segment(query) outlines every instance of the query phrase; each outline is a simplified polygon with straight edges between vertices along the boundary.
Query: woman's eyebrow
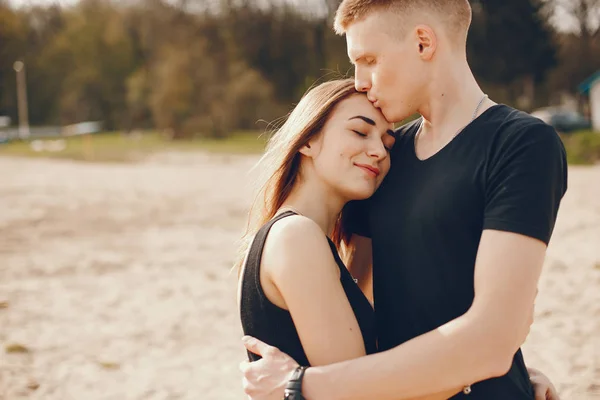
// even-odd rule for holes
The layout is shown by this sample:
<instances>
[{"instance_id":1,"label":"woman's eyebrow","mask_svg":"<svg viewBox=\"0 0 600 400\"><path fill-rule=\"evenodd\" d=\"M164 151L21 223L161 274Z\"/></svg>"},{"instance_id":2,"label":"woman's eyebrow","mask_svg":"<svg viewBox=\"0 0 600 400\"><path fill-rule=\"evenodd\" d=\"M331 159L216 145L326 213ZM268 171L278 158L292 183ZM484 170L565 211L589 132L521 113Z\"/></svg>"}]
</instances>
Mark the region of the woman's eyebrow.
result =
<instances>
[{"instance_id":1,"label":"woman's eyebrow","mask_svg":"<svg viewBox=\"0 0 600 400\"><path fill-rule=\"evenodd\" d=\"M376 125L375 121L367 117L358 115L360 116L355 116L351 118L349 118L349 120L358 119L360 119L369 124L369 125L376 126Z\"/></svg>"}]
</instances>

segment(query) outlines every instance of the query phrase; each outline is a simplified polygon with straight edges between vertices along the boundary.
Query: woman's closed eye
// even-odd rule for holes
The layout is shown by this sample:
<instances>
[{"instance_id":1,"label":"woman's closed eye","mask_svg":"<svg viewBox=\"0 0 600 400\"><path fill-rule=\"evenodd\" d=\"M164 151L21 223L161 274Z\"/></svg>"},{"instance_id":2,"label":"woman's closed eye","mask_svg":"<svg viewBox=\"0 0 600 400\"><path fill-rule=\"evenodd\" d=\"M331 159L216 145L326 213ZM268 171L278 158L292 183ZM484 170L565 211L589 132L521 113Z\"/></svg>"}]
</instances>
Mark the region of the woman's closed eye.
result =
<instances>
[{"instance_id":1,"label":"woman's closed eye","mask_svg":"<svg viewBox=\"0 0 600 400\"><path fill-rule=\"evenodd\" d=\"M353 129L352 131L358 135L362 137L367 137L367 134L361 132Z\"/></svg>"},{"instance_id":2,"label":"woman's closed eye","mask_svg":"<svg viewBox=\"0 0 600 400\"><path fill-rule=\"evenodd\" d=\"M368 134L360 132L360 131L352 129L353 132L359 136L365 138L369 135ZM392 147L394 143L390 144L392 145L387 145L384 141L383 144L387 152L390 152Z\"/></svg>"}]
</instances>

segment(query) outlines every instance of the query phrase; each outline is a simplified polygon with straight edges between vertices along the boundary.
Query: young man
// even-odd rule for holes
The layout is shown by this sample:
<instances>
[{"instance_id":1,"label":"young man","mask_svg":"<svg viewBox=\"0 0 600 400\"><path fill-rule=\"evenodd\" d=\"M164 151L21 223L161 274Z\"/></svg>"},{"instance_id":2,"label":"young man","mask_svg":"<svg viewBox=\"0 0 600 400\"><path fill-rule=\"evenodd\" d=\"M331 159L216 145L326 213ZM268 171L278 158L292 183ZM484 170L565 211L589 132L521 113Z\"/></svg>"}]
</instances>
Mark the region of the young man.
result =
<instances>
[{"instance_id":1,"label":"young man","mask_svg":"<svg viewBox=\"0 0 600 400\"><path fill-rule=\"evenodd\" d=\"M455 399L504 400L535 399L520 348L529 331L531 314L546 249L567 184L567 168L564 148L554 129L539 120L506 106L496 104L485 96L473 76L466 59L466 40L472 14L468 0L344 0L337 11L335 25L337 32L346 35L349 57L355 66L356 84L390 121L400 121L417 112L423 117L399 129L392 153L392 170L372 199L355 205L357 242L363 259L372 252L374 293L380 353L337 364L306 369L303 379L296 379L288 398L315 400L447 398L457 393ZM276 349L253 339L245 341L248 350L265 356L261 361L243 365L246 392L254 399L280 399L297 364Z\"/></svg>"}]
</instances>

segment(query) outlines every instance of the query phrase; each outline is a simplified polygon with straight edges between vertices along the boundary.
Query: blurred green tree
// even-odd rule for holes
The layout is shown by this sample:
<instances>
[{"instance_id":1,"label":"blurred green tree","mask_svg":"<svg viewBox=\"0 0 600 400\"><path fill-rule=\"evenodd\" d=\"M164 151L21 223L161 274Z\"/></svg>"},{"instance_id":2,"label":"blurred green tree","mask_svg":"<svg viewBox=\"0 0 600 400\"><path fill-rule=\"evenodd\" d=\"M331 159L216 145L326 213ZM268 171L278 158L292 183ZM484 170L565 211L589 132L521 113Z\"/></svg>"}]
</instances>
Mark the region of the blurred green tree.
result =
<instances>
[{"instance_id":1,"label":"blurred green tree","mask_svg":"<svg viewBox=\"0 0 600 400\"><path fill-rule=\"evenodd\" d=\"M472 0L473 19L468 42L468 56L474 72L482 81L507 88L509 92L505 95L514 102L520 97L525 101L519 106L527 108L532 106L535 95L535 85L543 82L547 74L556 64L556 46L553 36L553 30L545 18L543 3L538 0Z\"/></svg>"},{"instance_id":2,"label":"blurred green tree","mask_svg":"<svg viewBox=\"0 0 600 400\"><path fill-rule=\"evenodd\" d=\"M27 67L31 124L70 123L88 120L103 120L107 129L160 129L170 132L175 139L204 135L222 138L237 129L257 129L259 120L271 121L285 114L307 89L317 81L353 73L346 55L345 40L331 30L333 15L341 0L314 0L314 7L295 7L278 0L264 0L259 5L253 0L222 0L210 3L181 0L140 0L118 3L101 0L82 0L72 6L11 8L5 0L0 0L0 114L7 114L16 119L15 75L11 65L18 59L24 59ZM474 18L468 46L468 56L475 73L497 100L529 108L535 95L543 102L554 90L575 90L580 80L598 66L598 31L592 19L583 16L597 9L600 0L514 0L473 0ZM580 22L580 32L558 35L548 22L554 2L562 2Z\"/></svg>"},{"instance_id":3,"label":"blurred green tree","mask_svg":"<svg viewBox=\"0 0 600 400\"><path fill-rule=\"evenodd\" d=\"M83 0L74 8L65 12L65 26L48 48L48 52L54 66L61 70L56 76L62 79L62 92L59 100L61 120L66 123L90 120L103 120L105 129L115 129L123 124L126 117L126 96L125 85L126 79L135 69L135 63L132 42L126 31L122 13L109 2L98 0Z\"/></svg>"},{"instance_id":4,"label":"blurred green tree","mask_svg":"<svg viewBox=\"0 0 600 400\"><path fill-rule=\"evenodd\" d=\"M593 73L600 69L600 0L549 0L548 5L552 8L555 18L559 15L570 17L573 22L573 26L571 30L557 34L559 47L559 62L557 67L551 74L547 83L549 94L560 92L576 93L578 85Z\"/></svg>"}]
</instances>

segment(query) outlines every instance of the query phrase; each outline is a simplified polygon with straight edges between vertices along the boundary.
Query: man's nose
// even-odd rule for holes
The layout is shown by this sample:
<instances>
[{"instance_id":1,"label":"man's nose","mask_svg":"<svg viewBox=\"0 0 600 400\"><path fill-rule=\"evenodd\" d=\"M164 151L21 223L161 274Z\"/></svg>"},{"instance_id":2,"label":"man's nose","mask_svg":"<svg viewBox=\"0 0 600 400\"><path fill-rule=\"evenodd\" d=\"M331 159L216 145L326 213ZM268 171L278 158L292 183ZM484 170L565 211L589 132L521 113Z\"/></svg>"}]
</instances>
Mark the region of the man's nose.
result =
<instances>
[{"instance_id":1,"label":"man's nose","mask_svg":"<svg viewBox=\"0 0 600 400\"><path fill-rule=\"evenodd\" d=\"M355 89L359 92L367 92L370 88L370 84L369 80L362 76L361 75L357 69L355 79Z\"/></svg>"}]
</instances>

